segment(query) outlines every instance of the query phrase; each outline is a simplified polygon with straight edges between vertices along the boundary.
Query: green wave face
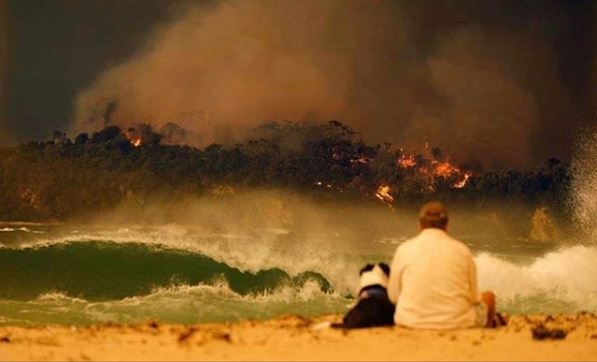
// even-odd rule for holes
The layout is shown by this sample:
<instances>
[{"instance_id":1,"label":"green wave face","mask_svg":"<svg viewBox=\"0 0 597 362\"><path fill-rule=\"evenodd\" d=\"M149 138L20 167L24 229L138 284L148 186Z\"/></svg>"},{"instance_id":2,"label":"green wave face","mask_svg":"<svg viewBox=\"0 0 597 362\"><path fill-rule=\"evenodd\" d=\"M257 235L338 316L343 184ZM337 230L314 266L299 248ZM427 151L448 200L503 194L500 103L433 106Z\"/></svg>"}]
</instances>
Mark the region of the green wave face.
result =
<instances>
[{"instance_id":1,"label":"green wave face","mask_svg":"<svg viewBox=\"0 0 597 362\"><path fill-rule=\"evenodd\" d=\"M30 300L49 292L57 292L91 301L103 301L150 294L154 290L158 288L180 285L212 284L223 281L236 293L243 295L265 293L285 286L300 288L309 280L317 281L322 292L332 292L331 285L321 274L307 271L295 276L291 276L283 270L276 268L261 270L256 273L245 272L201 254L137 243L117 243L105 241L93 241L89 242L77 242L20 249L0 248L0 299L9 300Z\"/></svg>"}]
</instances>

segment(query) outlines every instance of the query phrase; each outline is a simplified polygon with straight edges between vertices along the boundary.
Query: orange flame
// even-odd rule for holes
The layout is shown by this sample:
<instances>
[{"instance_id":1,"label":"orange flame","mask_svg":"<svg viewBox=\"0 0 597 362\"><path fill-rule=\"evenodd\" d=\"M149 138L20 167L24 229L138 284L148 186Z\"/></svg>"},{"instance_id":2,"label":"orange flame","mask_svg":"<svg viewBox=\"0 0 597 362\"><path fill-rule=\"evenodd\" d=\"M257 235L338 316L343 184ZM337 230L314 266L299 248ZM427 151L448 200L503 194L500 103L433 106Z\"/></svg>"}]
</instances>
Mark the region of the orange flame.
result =
<instances>
[{"instance_id":1,"label":"orange flame","mask_svg":"<svg viewBox=\"0 0 597 362\"><path fill-rule=\"evenodd\" d=\"M444 161L440 161L433 159L428 142L425 145L426 156L425 157L429 162L427 165L423 164L419 165L414 155L403 153L403 149L400 149L401 154L396 161L397 167L405 169L416 168L417 172L430 178L428 188L432 193L435 189L433 182L433 178L436 177L457 179L452 186L454 188L463 188L472 176L472 172L462 170L458 167L452 164L448 157Z\"/></svg>"},{"instance_id":2,"label":"orange flame","mask_svg":"<svg viewBox=\"0 0 597 362\"><path fill-rule=\"evenodd\" d=\"M414 167L418 164L417 163L414 156L412 155L402 155L398 158L397 162L398 166L402 168L409 168Z\"/></svg>"},{"instance_id":3,"label":"orange flame","mask_svg":"<svg viewBox=\"0 0 597 362\"><path fill-rule=\"evenodd\" d=\"M375 194L375 197L379 199L381 201L387 203L391 203L394 201L394 197L390 194L391 190L390 186L384 185L380 185L377 190Z\"/></svg>"},{"instance_id":4,"label":"orange flame","mask_svg":"<svg viewBox=\"0 0 597 362\"><path fill-rule=\"evenodd\" d=\"M436 176L447 177L449 177L455 174L457 174L461 172L459 168L454 166L448 162L442 162L432 161L432 165L434 166L435 172L434 172Z\"/></svg>"},{"instance_id":5,"label":"orange flame","mask_svg":"<svg viewBox=\"0 0 597 362\"><path fill-rule=\"evenodd\" d=\"M470 172L465 172L462 177L462 179L454 183L453 186L455 188L462 188L465 186L472 175L472 173Z\"/></svg>"},{"instance_id":6,"label":"orange flame","mask_svg":"<svg viewBox=\"0 0 597 362\"><path fill-rule=\"evenodd\" d=\"M138 131L134 128L130 128L125 134L126 137L133 146L137 147L141 146L142 142L142 138Z\"/></svg>"}]
</instances>

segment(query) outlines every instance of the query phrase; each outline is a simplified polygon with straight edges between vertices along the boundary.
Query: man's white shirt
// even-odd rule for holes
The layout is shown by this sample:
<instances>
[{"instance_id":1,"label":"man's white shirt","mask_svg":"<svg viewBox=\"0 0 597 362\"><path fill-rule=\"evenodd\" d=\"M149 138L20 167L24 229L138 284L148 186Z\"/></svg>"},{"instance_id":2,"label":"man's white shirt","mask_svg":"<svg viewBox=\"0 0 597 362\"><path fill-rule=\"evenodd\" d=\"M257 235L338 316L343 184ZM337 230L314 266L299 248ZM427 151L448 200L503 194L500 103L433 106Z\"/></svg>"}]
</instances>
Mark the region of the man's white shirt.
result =
<instances>
[{"instance_id":1,"label":"man's white shirt","mask_svg":"<svg viewBox=\"0 0 597 362\"><path fill-rule=\"evenodd\" d=\"M414 328L439 329L465 328L474 326L477 317L475 309L480 301L477 285L476 267L469 248L461 242L452 238L444 230L433 228L426 228L418 235L400 245L397 249L392 262L388 290L390 300L397 305L394 319L396 324Z\"/></svg>"}]
</instances>

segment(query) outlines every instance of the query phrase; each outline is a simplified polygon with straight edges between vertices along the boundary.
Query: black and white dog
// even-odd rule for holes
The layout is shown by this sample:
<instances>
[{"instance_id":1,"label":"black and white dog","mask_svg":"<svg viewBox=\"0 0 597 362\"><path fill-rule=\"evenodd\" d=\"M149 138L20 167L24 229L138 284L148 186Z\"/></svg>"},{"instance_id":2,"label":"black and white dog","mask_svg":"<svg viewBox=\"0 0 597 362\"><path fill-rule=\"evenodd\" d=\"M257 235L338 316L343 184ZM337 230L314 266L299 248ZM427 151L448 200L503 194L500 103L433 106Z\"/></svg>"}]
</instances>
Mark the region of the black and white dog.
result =
<instances>
[{"instance_id":1,"label":"black and white dog","mask_svg":"<svg viewBox=\"0 0 597 362\"><path fill-rule=\"evenodd\" d=\"M394 317L395 307L389 299L387 292L387 288L390 271L390 267L384 263L368 264L360 270L360 278L357 304L347 313L343 319L343 323L335 326L341 328L361 328L379 326L388 326L394 324Z\"/></svg>"}]
</instances>

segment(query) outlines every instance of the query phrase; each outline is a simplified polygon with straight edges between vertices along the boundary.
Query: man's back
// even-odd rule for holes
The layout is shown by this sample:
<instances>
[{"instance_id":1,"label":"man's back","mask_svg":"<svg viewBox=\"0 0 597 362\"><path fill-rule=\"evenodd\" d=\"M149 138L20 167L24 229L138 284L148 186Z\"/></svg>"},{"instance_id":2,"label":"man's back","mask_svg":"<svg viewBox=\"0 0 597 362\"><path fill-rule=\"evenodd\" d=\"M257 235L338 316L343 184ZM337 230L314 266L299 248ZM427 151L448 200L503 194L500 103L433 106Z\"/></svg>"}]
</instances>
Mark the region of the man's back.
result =
<instances>
[{"instance_id":1,"label":"man's back","mask_svg":"<svg viewBox=\"0 0 597 362\"><path fill-rule=\"evenodd\" d=\"M435 228L426 228L416 237L407 241L397 249L391 268L391 273L388 291L392 302L397 302L396 306L395 323L415 328L430 328L437 329L464 328L475 325L477 316L475 305L479 303L476 279L476 268L469 249L466 245L450 237L445 231Z\"/></svg>"}]
</instances>

